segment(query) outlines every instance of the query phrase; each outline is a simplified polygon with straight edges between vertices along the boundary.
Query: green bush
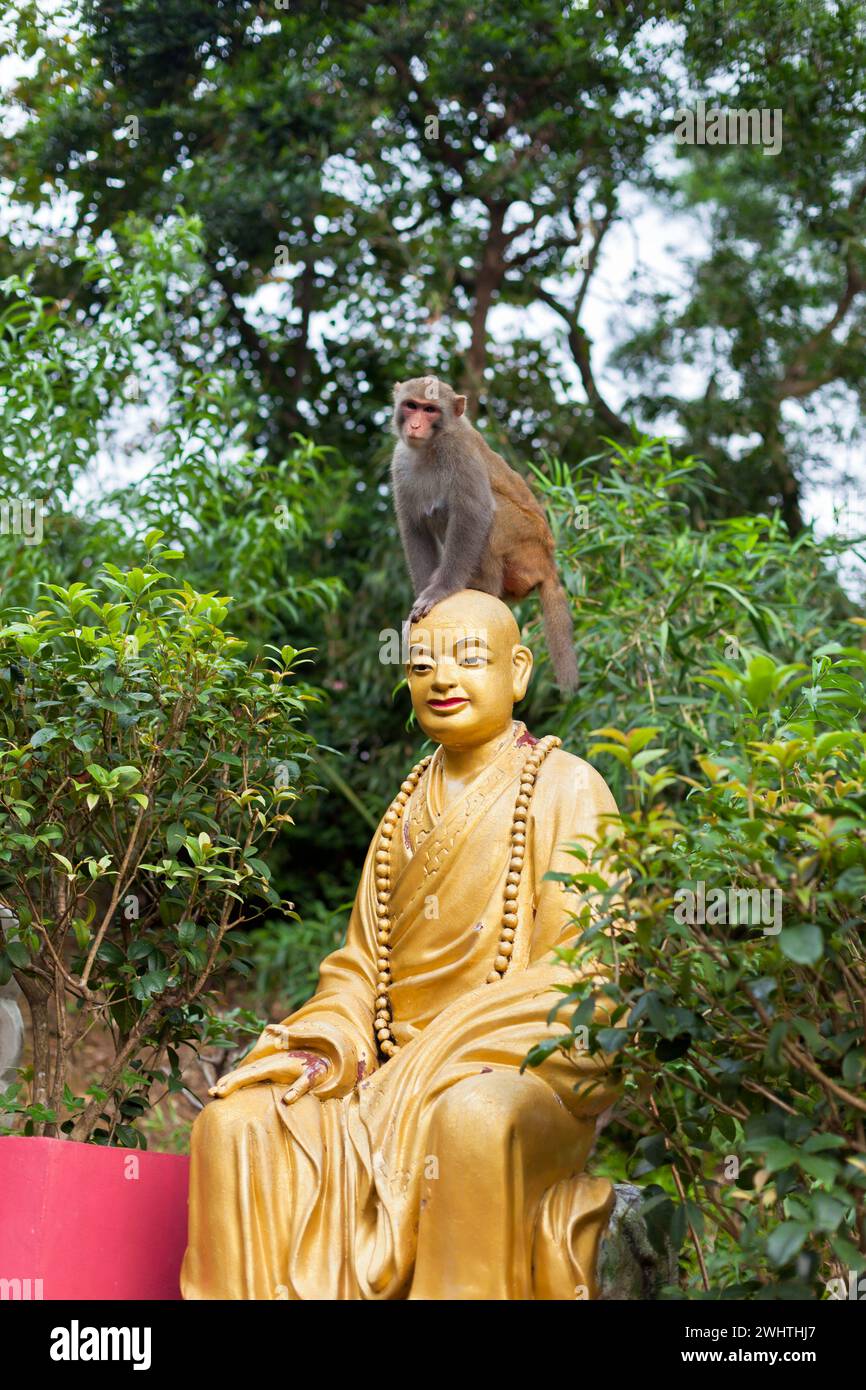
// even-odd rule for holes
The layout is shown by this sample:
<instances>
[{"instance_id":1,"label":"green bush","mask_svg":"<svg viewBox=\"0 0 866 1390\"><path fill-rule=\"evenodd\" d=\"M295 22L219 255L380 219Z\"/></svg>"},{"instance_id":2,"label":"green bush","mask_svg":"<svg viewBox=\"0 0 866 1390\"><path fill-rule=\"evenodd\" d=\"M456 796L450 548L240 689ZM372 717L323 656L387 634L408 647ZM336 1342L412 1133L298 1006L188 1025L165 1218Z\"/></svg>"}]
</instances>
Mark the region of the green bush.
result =
<instances>
[{"instance_id":1,"label":"green bush","mask_svg":"<svg viewBox=\"0 0 866 1390\"><path fill-rule=\"evenodd\" d=\"M595 1170L649 1182L647 1211L656 1236L668 1235L682 1252L682 1283L690 1297L843 1297L866 1263L866 953L863 936L866 883L866 737L862 725L866 668L862 630L827 568L833 547L822 550L808 534L793 544L773 518L741 518L707 527L691 525L688 484L694 464L676 466L664 445L646 443L616 455L616 468L584 498L592 525L582 533L589 599L577 604L585 683L568 741L593 759L617 788L623 822L609 826L593 860L579 864L571 881L597 901L583 913L578 945L566 956L576 967L587 953L601 955L611 974L603 990L580 982L563 1001L561 1046L608 1053L624 1094L602 1139ZM563 516L569 488L580 502L580 480L562 476L549 489ZM574 726L581 715L594 721L591 735Z\"/></svg>"},{"instance_id":2,"label":"green bush","mask_svg":"<svg viewBox=\"0 0 866 1390\"><path fill-rule=\"evenodd\" d=\"M0 980L14 974L28 1000L33 1026L33 1075L29 1095L19 1082L2 1103L28 1132L131 1145L141 1140L135 1124L147 1108L154 1079L181 1088L176 1047L211 1032L213 989L228 968L245 969L234 942L239 927L274 909L293 917L295 912L274 884L266 855L311 779L309 767L316 746L304 726L314 692L296 676L305 656L288 645L250 663L242 654L244 644L223 630L230 600L178 583L161 567L179 558L154 530L147 538L148 561L126 572L106 563L92 585L46 585L42 605L0 628L0 900L3 904ZM115 1054L83 1097L67 1084L73 1055L95 1025L110 1032Z\"/></svg>"}]
</instances>

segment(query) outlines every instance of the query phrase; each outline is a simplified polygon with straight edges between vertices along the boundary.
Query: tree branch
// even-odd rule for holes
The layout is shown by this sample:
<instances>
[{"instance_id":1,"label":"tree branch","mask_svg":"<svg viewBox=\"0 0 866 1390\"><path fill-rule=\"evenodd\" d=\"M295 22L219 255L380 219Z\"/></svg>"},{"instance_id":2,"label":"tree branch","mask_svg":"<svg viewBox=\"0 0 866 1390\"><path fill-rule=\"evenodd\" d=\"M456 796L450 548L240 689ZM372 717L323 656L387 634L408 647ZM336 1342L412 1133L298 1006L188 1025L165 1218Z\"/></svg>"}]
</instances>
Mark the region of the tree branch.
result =
<instances>
[{"instance_id":1,"label":"tree branch","mask_svg":"<svg viewBox=\"0 0 866 1390\"><path fill-rule=\"evenodd\" d=\"M612 433L630 437L632 432L630 426L607 405L596 384L591 365L589 341L584 330L577 321L577 309L570 309L560 303L552 294L538 285L534 290L535 296L556 312L566 324L569 347L579 372L590 405Z\"/></svg>"},{"instance_id":2,"label":"tree branch","mask_svg":"<svg viewBox=\"0 0 866 1390\"><path fill-rule=\"evenodd\" d=\"M846 281L835 309L828 321L797 350L787 367L784 376L776 387L775 395L777 400L788 398L803 398L839 376L839 366L832 366L808 375L809 362L825 345L834 331L846 316L855 299L866 287L866 282L853 264L849 251L846 264Z\"/></svg>"},{"instance_id":3,"label":"tree branch","mask_svg":"<svg viewBox=\"0 0 866 1390\"><path fill-rule=\"evenodd\" d=\"M297 429L304 423L286 398L287 383L284 373L271 357L269 347L249 322L234 298L234 288L227 273L218 269L214 261L209 259L211 273L223 292L228 314L254 367L259 371L267 387L280 399L282 412L290 429Z\"/></svg>"}]
</instances>

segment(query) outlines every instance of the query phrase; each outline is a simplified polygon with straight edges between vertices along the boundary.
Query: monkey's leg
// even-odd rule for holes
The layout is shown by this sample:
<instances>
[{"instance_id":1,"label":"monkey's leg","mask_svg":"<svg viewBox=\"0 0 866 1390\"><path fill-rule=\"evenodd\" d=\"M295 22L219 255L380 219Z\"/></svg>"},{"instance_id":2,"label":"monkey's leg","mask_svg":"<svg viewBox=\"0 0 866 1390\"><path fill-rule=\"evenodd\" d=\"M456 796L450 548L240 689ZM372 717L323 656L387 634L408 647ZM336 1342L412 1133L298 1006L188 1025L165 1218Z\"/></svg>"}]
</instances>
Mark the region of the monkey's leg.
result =
<instances>
[{"instance_id":1,"label":"monkey's leg","mask_svg":"<svg viewBox=\"0 0 866 1390\"><path fill-rule=\"evenodd\" d=\"M512 599L523 598L547 579L551 571L551 563L549 557L536 541L525 541L516 545L508 554L504 569L503 581L504 591Z\"/></svg>"}]
</instances>

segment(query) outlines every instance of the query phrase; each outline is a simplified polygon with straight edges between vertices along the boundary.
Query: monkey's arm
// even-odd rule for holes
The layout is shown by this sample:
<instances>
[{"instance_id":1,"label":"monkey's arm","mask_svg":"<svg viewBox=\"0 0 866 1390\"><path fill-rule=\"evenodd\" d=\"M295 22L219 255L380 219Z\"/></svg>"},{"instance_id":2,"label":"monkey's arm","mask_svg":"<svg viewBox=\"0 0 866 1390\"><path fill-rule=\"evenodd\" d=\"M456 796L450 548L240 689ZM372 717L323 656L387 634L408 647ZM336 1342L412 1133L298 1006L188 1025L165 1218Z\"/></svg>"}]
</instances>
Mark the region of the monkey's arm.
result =
<instances>
[{"instance_id":1,"label":"monkey's arm","mask_svg":"<svg viewBox=\"0 0 866 1390\"><path fill-rule=\"evenodd\" d=\"M471 464L455 483L448 503L449 516L442 555L430 579L418 595L410 614L411 622L424 617L434 605L458 590L465 588L478 567L488 541L495 511L495 503L486 471Z\"/></svg>"},{"instance_id":2,"label":"monkey's arm","mask_svg":"<svg viewBox=\"0 0 866 1390\"><path fill-rule=\"evenodd\" d=\"M407 517L398 514L398 523L407 564L413 585L413 595L419 595L429 583L437 566L438 550L435 539L429 529Z\"/></svg>"}]
</instances>

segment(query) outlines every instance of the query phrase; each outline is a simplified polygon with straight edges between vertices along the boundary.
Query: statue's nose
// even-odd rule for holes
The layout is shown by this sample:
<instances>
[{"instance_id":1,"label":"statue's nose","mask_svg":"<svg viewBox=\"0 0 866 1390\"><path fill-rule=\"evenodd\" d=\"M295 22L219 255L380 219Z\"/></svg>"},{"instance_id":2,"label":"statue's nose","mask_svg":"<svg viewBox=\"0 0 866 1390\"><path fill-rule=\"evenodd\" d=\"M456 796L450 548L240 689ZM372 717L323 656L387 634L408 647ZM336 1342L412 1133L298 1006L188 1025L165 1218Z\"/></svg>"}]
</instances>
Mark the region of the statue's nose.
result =
<instances>
[{"instance_id":1,"label":"statue's nose","mask_svg":"<svg viewBox=\"0 0 866 1390\"><path fill-rule=\"evenodd\" d=\"M447 690L453 688L457 682L457 677L456 668L450 663L439 662L436 668L433 681L433 688L437 690Z\"/></svg>"}]
</instances>

